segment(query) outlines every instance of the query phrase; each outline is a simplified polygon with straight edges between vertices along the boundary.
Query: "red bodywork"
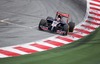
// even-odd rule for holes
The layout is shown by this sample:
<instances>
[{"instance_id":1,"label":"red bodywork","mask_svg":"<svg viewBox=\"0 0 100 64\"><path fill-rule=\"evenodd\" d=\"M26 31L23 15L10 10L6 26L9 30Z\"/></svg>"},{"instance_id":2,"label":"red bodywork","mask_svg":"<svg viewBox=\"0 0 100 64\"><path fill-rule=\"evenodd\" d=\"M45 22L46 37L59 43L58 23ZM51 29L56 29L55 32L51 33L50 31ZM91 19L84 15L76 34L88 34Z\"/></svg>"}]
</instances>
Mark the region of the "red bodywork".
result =
<instances>
[{"instance_id":1,"label":"red bodywork","mask_svg":"<svg viewBox=\"0 0 100 64\"><path fill-rule=\"evenodd\" d=\"M68 23L69 15L70 14L59 12L57 12L56 15L55 19L56 18L57 18L59 14L62 18L63 17L67 18L66 22Z\"/></svg>"},{"instance_id":2,"label":"red bodywork","mask_svg":"<svg viewBox=\"0 0 100 64\"><path fill-rule=\"evenodd\" d=\"M59 18L59 14L61 18L62 21L63 17L67 18L66 19L65 22L68 23L69 18L69 14L60 12L56 12L56 14L55 19ZM42 30L48 31L49 30L48 27L44 26L41 26ZM57 30L56 33L60 34L64 34L65 32L66 31Z\"/></svg>"}]
</instances>

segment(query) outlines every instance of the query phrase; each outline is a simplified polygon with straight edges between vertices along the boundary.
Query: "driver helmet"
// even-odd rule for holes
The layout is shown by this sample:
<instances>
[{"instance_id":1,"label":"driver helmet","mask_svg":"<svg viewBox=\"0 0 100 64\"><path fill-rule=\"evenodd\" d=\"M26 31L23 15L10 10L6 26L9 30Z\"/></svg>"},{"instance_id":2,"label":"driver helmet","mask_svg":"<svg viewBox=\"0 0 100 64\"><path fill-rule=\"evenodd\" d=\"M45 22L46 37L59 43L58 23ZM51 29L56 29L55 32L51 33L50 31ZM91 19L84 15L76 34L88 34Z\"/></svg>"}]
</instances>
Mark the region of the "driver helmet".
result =
<instances>
[{"instance_id":1,"label":"driver helmet","mask_svg":"<svg viewBox=\"0 0 100 64\"><path fill-rule=\"evenodd\" d=\"M57 17L61 19L61 15L57 15L59 16Z\"/></svg>"}]
</instances>

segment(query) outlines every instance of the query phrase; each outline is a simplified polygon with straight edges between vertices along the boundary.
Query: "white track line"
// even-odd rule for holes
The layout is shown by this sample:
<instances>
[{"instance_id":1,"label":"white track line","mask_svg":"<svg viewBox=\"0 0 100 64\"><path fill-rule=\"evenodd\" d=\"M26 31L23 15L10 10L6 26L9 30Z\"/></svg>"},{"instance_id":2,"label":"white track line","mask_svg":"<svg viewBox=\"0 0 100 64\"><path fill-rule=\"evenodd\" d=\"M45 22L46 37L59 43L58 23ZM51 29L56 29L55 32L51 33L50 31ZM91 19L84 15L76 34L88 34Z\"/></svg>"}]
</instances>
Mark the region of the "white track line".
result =
<instances>
[{"instance_id":1,"label":"white track line","mask_svg":"<svg viewBox=\"0 0 100 64\"><path fill-rule=\"evenodd\" d=\"M0 58L4 58L9 57L9 56L2 54L0 54Z\"/></svg>"},{"instance_id":2,"label":"white track line","mask_svg":"<svg viewBox=\"0 0 100 64\"><path fill-rule=\"evenodd\" d=\"M35 45L31 46L31 44L35 44L36 42L36 44L40 44L40 47L42 45L47 46L53 48L60 47L46 42L44 41L48 40L55 41L60 43L67 44L72 43L70 42L64 41L68 39L68 41L71 40L73 41L74 39L74 41L80 39L80 38L72 36L73 35L61 36L59 37L67 38L65 40L57 38L57 36L60 36L58 35L55 36L51 37L37 41L34 43L32 42L30 43L19 45L7 47L0 48L1 50L5 50L17 53L22 55L25 54L30 54L25 52L24 52L14 48L14 47L18 47L19 46L20 47L29 49L39 51L43 51L45 50L38 47L33 46ZM98 25L93 25L86 22L82 22L76 26L74 27L76 28L85 30L89 32L93 32L95 30L89 29L88 29L85 27L81 26L82 24L91 26L95 28L99 27L99 25L97 26ZM30 29L37 27L37 26L32 27L26 26L21 25L9 22L8 21L10 20L8 19L3 19L5 20L1 20L1 22L7 23L9 24L13 24L21 27L28 28L32 28ZM90 14L86 16L85 21L88 20L95 22L100 23L100 21L98 21L94 20L86 17L90 16L100 18L100 16L97 16L92 14L86 13L88 14ZM89 34L87 32L86 34L78 31L77 31L72 32L81 36L85 36ZM87 12L94 11L92 12L100 13L100 11L89 9L89 11L87 7ZM100 7L93 5L88 4L88 7L92 7L100 9ZM91 0L87 0L87 3L93 2L91 3L99 4L99 3L95 1L95 2ZM3 55L5 54L0 54L0 58L4 58L9 56Z\"/></svg>"},{"instance_id":3,"label":"white track line","mask_svg":"<svg viewBox=\"0 0 100 64\"><path fill-rule=\"evenodd\" d=\"M28 54L28 53L21 51L18 50L11 47L7 47L0 49L3 50L14 52L22 55L27 54Z\"/></svg>"},{"instance_id":4,"label":"white track line","mask_svg":"<svg viewBox=\"0 0 100 64\"><path fill-rule=\"evenodd\" d=\"M28 45L23 45L20 47L23 47L29 49L35 50L38 51L45 51L42 49L34 46Z\"/></svg>"},{"instance_id":5,"label":"white track line","mask_svg":"<svg viewBox=\"0 0 100 64\"><path fill-rule=\"evenodd\" d=\"M36 43L47 46L54 48L58 47L57 46L47 43L43 41L37 41Z\"/></svg>"}]
</instances>

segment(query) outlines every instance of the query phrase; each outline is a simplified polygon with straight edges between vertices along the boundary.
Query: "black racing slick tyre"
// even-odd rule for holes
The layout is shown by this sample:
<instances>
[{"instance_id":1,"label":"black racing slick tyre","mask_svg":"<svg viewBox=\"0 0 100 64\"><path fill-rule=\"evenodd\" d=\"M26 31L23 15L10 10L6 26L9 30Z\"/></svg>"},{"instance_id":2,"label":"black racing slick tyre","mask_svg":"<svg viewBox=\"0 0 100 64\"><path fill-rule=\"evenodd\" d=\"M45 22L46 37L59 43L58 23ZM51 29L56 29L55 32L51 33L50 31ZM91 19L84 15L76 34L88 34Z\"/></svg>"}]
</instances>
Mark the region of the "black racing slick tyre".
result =
<instances>
[{"instance_id":1,"label":"black racing slick tyre","mask_svg":"<svg viewBox=\"0 0 100 64\"><path fill-rule=\"evenodd\" d=\"M68 33L68 25L66 23L63 27L63 31L64 31L63 35L67 35Z\"/></svg>"},{"instance_id":2,"label":"black racing slick tyre","mask_svg":"<svg viewBox=\"0 0 100 64\"><path fill-rule=\"evenodd\" d=\"M45 19L41 19L38 27L39 29L40 30L44 30L40 27L42 26L45 26L46 24L46 20Z\"/></svg>"},{"instance_id":3,"label":"black racing slick tyre","mask_svg":"<svg viewBox=\"0 0 100 64\"><path fill-rule=\"evenodd\" d=\"M73 32L75 25L75 23L74 22L70 22L68 23L69 27L69 32Z\"/></svg>"}]
</instances>

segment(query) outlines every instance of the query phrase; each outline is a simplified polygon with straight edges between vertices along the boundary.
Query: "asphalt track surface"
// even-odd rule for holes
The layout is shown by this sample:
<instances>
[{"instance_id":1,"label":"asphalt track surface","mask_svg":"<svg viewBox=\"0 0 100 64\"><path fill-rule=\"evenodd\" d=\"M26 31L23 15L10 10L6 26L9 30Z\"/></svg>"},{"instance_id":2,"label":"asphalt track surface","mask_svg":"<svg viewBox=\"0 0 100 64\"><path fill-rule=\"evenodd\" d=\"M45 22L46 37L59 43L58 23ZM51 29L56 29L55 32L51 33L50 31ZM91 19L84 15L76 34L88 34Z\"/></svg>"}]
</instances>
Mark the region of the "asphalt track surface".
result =
<instances>
[{"instance_id":1,"label":"asphalt track surface","mask_svg":"<svg viewBox=\"0 0 100 64\"><path fill-rule=\"evenodd\" d=\"M67 13L69 13L72 19L76 24L76 25L81 22L83 21L81 20L83 20L86 13L86 0L85 2L84 0L85 4L82 5L80 2L82 0L0 0L0 20L7 19L7 21L0 21L0 47L2 47L14 45L28 43L34 41L40 40L45 38L49 38L48 37L56 35L57 34L53 34L48 32L39 31L38 28L37 29L40 19L45 18L48 16L56 17L55 16L56 12L59 11Z\"/></svg>"}]
</instances>

